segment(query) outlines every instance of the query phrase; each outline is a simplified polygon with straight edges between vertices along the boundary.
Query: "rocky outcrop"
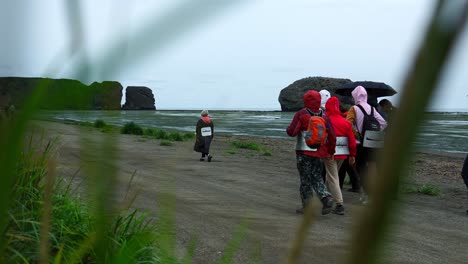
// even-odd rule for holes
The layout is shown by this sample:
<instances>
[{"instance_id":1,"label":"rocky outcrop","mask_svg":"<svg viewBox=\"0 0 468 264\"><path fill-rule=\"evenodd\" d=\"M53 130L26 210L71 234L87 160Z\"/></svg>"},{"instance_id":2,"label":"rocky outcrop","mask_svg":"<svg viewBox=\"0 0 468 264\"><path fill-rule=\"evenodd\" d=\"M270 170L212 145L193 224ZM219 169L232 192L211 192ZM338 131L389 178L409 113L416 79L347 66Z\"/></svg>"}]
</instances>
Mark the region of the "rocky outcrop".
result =
<instances>
[{"instance_id":1,"label":"rocky outcrop","mask_svg":"<svg viewBox=\"0 0 468 264\"><path fill-rule=\"evenodd\" d=\"M107 81L100 83L96 82L88 86L76 80L66 79L34 78L12 77L0 77L0 94L4 97L9 99L10 103L16 107L21 109L25 101L32 92L39 87L44 88L44 95L42 99L39 103L39 109L52 110L120 110L121 106L122 91L123 87L119 82Z\"/></svg>"},{"instance_id":2,"label":"rocky outcrop","mask_svg":"<svg viewBox=\"0 0 468 264\"><path fill-rule=\"evenodd\" d=\"M151 89L147 87L141 86L128 86L126 89L126 98L125 103L122 107L123 110L156 110L155 103L155 99Z\"/></svg>"},{"instance_id":3,"label":"rocky outcrop","mask_svg":"<svg viewBox=\"0 0 468 264\"><path fill-rule=\"evenodd\" d=\"M282 111L295 111L299 110L304 107L303 104L303 96L306 91L310 90L314 90L319 91L325 89L329 91L332 96L336 96L340 99L340 103L347 105L352 105L352 98L338 95L335 95L335 89L347 83L352 81L348 79L335 78L319 77L308 77L296 81L291 84L285 88L281 90L280 94L278 99L281 106Z\"/></svg>"}]
</instances>

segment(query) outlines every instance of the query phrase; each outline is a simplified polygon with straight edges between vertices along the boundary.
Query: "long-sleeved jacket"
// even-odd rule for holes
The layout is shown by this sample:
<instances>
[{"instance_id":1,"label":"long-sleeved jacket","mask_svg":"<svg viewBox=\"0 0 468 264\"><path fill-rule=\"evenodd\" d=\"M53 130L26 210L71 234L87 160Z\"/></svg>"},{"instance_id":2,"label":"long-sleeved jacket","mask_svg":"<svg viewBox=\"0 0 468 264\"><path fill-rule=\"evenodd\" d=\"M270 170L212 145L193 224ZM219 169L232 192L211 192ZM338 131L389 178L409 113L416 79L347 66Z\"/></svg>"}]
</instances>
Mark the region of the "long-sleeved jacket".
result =
<instances>
[{"instance_id":1,"label":"long-sleeved jacket","mask_svg":"<svg viewBox=\"0 0 468 264\"><path fill-rule=\"evenodd\" d=\"M337 97L333 96L326 103L326 114L329 118L331 122L335 132L337 138L341 137L346 138L349 151L349 156L356 157L356 142L351 123L341 116L339 101ZM335 155L334 159L346 159L348 155ZM337 143L338 145L338 138Z\"/></svg>"},{"instance_id":2,"label":"long-sleeved jacket","mask_svg":"<svg viewBox=\"0 0 468 264\"><path fill-rule=\"evenodd\" d=\"M301 147L305 144L302 144L303 138L301 132L307 130L307 127L310 115L306 109L301 109L295 114L291 123L286 130L287 134L292 137L298 137L298 143L296 149L296 153L319 158L324 158L334 154L335 150L336 139L335 135L334 130L329 119L326 115L323 116L326 122L327 126L327 143L321 146L315 151L309 148ZM314 113L319 113L320 103L321 100L320 95L317 91L311 91L304 93L304 106Z\"/></svg>"}]
</instances>

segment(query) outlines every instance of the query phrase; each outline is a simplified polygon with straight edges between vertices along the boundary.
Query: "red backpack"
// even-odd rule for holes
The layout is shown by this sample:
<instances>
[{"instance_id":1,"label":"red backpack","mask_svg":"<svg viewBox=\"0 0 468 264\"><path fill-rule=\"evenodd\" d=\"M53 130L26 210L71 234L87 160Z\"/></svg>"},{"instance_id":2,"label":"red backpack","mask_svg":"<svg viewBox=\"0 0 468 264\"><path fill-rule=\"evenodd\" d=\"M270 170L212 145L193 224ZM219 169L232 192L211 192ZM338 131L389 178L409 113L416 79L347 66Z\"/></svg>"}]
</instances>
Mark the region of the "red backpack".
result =
<instances>
[{"instance_id":1,"label":"red backpack","mask_svg":"<svg viewBox=\"0 0 468 264\"><path fill-rule=\"evenodd\" d=\"M307 111L310 115L307 126L307 128L303 133L307 146L313 149L317 149L326 142L327 136L327 130L326 123L324 119L321 115L321 113L313 113L306 108Z\"/></svg>"}]
</instances>

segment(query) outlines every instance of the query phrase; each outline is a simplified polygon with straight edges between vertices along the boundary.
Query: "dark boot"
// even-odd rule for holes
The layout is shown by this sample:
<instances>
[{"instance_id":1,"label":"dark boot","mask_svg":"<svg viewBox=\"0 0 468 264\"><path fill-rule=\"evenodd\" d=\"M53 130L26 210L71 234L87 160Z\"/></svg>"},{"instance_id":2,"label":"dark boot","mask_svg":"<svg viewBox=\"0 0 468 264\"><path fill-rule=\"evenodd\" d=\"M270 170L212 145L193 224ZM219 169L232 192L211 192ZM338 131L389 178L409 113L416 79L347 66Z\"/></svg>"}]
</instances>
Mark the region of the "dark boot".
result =
<instances>
[{"instance_id":1,"label":"dark boot","mask_svg":"<svg viewBox=\"0 0 468 264\"><path fill-rule=\"evenodd\" d=\"M328 214L332 211L333 207L333 198L332 200L331 196L326 196L321 200L323 205L322 210L322 215L324 215Z\"/></svg>"}]
</instances>

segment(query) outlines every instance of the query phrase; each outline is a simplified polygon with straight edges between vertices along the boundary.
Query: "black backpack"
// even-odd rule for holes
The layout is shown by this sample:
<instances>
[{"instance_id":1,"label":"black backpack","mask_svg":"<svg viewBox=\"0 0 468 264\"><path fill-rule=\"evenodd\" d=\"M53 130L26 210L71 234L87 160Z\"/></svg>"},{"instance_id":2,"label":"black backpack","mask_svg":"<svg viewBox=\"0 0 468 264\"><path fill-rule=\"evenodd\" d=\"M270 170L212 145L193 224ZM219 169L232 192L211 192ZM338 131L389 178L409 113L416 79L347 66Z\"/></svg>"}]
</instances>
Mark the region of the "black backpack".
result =
<instances>
[{"instance_id":1,"label":"black backpack","mask_svg":"<svg viewBox=\"0 0 468 264\"><path fill-rule=\"evenodd\" d=\"M367 131L380 131L381 129L380 123L378 121L374 116L374 107L371 106L371 113L369 114L366 113L364 109L361 105L356 105L362 112L364 116L363 120L362 131L360 132L361 138L362 139L364 139L365 133Z\"/></svg>"}]
</instances>

